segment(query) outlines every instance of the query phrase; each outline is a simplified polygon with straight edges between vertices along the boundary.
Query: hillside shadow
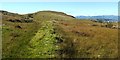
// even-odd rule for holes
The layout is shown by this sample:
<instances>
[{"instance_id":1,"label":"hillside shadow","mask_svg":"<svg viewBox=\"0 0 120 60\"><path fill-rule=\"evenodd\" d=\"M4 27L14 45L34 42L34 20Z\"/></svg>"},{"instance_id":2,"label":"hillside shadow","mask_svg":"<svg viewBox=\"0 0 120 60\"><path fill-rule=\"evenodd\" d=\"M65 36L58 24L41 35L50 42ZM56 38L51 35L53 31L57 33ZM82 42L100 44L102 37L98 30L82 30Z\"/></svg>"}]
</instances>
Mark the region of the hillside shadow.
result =
<instances>
[{"instance_id":1,"label":"hillside shadow","mask_svg":"<svg viewBox=\"0 0 120 60\"><path fill-rule=\"evenodd\" d=\"M56 29L58 30L54 29L58 32L60 33L58 34L62 34L62 37L57 37L57 39L55 39L59 42L57 43L60 47L61 48L57 51L58 57L56 58L75 58L77 53L76 47L74 42L73 42L72 38L69 37L71 36L67 36L69 35L65 33L67 32L61 31L63 29Z\"/></svg>"},{"instance_id":2,"label":"hillside shadow","mask_svg":"<svg viewBox=\"0 0 120 60\"><path fill-rule=\"evenodd\" d=\"M72 40L71 40L67 38L66 37L65 41L62 42L61 44L62 44L61 48L58 52L58 53L60 56L60 58L75 58L76 56L76 52L77 54L76 48Z\"/></svg>"}]
</instances>

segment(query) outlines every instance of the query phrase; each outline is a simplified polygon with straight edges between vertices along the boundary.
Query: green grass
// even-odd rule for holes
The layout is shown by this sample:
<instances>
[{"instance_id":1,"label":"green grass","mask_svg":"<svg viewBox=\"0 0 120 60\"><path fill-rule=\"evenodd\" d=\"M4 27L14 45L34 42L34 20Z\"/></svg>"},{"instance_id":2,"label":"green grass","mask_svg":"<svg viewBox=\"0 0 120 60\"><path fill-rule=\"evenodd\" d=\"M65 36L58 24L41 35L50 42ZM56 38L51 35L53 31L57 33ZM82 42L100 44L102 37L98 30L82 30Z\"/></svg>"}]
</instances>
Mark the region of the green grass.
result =
<instances>
[{"instance_id":1,"label":"green grass","mask_svg":"<svg viewBox=\"0 0 120 60\"><path fill-rule=\"evenodd\" d=\"M55 52L57 51L54 51L59 49L60 48L56 45L55 45L57 41L57 40L54 38L58 36L55 34L51 34L54 32L53 27L54 29L53 24L51 21L46 21L42 23L43 26L39 29L35 36L33 37L29 43L30 47L28 49L31 51L29 52L31 55L27 57L31 58L29 57L36 58L53 58L57 56L57 54Z\"/></svg>"},{"instance_id":2,"label":"green grass","mask_svg":"<svg viewBox=\"0 0 120 60\"><path fill-rule=\"evenodd\" d=\"M3 55L2 53L4 59L5 58L11 58L16 57L14 58L22 57L22 56L26 57L25 53L26 54L25 52L29 51L26 49L26 47L28 43L35 34L37 30L41 27L41 25L36 23L37 22L29 23L13 23L5 22L5 24L9 24L9 26L3 26L2 31L2 35L3 41L2 39L2 44L3 50L2 48L3 52ZM23 29L15 28L16 25L20 25L22 28ZM38 25L35 25L36 24Z\"/></svg>"}]
</instances>

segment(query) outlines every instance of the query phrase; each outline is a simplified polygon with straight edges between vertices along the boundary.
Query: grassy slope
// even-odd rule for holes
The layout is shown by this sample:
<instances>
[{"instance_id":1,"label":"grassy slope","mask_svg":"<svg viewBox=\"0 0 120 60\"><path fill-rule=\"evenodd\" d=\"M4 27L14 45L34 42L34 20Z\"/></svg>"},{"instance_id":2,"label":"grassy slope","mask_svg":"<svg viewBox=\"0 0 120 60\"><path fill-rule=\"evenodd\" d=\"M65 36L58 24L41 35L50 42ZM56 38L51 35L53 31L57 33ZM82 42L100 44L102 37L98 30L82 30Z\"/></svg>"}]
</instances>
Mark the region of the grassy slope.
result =
<instances>
[{"instance_id":1,"label":"grassy slope","mask_svg":"<svg viewBox=\"0 0 120 60\"><path fill-rule=\"evenodd\" d=\"M117 33L118 33L117 29L113 29L102 27L99 26L100 25L102 24L94 22L87 20L78 20L68 16L62 14L49 12L39 12L34 15L34 21L31 23L20 23L14 22L16 23L10 22L9 23L5 17L5 19L3 19L3 24L6 24L2 27L3 29L3 33L2 31L3 37L3 58L8 58L12 57L21 58L51 58L55 57L60 58L60 57L69 58L75 57L79 58L84 57L89 57L91 58L96 57L94 58L101 57L116 57L118 52L117 51L117 45L118 37ZM16 28L14 27L18 25L22 27L22 29ZM97 24L98 26L93 26L91 25L93 24ZM6 18L14 18L15 17L10 17L10 16ZM22 18L17 16L16 16L16 18Z\"/></svg>"},{"instance_id":2,"label":"grassy slope","mask_svg":"<svg viewBox=\"0 0 120 60\"><path fill-rule=\"evenodd\" d=\"M56 38L54 37L57 37L57 35L52 33L54 32L53 27L53 26L51 21L46 21L41 23L44 25L39 29L35 36L33 37L29 43L30 47L29 50L30 48L30 52L28 52L32 54L28 57L39 58L52 58L57 56L55 52L55 50L58 50L58 46L54 44L58 41L54 39Z\"/></svg>"},{"instance_id":3,"label":"grassy slope","mask_svg":"<svg viewBox=\"0 0 120 60\"><path fill-rule=\"evenodd\" d=\"M67 46L67 48L69 48L68 46L72 47L72 49L73 47L75 52L71 54L75 57L84 57L82 58L86 57L86 58L88 57L93 58L93 57L97 58L98 57L102 58L111 57L117 57L118 49L118 31L117 29L113 29L97 26L90 26L93 24L98 24L99 26L99 23L95 23L90 21L80 20L82 21L75 20L77 21L70 21L64 22L66 21L61 21L58 25L60 28L59 27L57 31L61 33L59 34L62 34L63 38L67 38L65 39L65 43L63 44L67 44L64 48L65 50ZM68 41L72 41L71 42L69 45L68 42ZM68 25L65 25L66 24ZM69 55L69 52L68 53Z\"/></svg>"},{"instance_id":4,"label":"grassy slope","mask_svg":"<svg viewBox=\"0 0 120 60\"><path fill-rule=\"evenodd\" d=\"M3 49L3 58L6 57L10 58L11 57L23 57L21 56L26 57L25 53L26 55L27 53L25 52L29 51L26 49L28 43L32 38L41 26L39 22L27 23L20 23L14 22L16 23L10 22L9 22L5 19L3 19L3 24L5 25L1 28L3 28L2 32L3 36L2 34L3 40L2 39L3 46L2 44L3 48L2 51ZM22 29L21 29L14 27L18 25L22 27ZM15 17L11 17L12 19Z\"/></svg>"}]
</instances>

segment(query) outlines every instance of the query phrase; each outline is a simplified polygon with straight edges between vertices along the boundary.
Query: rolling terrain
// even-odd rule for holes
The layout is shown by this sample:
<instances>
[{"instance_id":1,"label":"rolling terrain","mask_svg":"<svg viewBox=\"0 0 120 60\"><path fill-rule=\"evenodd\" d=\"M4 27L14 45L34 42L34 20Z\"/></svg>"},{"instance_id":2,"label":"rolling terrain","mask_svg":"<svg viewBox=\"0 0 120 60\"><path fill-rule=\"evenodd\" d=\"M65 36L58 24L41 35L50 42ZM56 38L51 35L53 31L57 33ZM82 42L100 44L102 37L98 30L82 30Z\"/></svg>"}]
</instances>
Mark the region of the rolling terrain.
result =
<instances>
[{"instance_id":1,"label":"rolling terrain","mask_svg":"<svg viewBox=\"0 0 120 60\"><path fill-rule=\"evenodd\" d=\"M116 22L120 21L118 20L118 16L112 15L102 15L98 16L76 16L76 18L81 19L92 19L97 20L95 19L100 19L104 21Z\"/></svg>"},{"instance_id":2,"label":"rolling terrain","mask_svg":"<svg viewBox=\"0 0 120 60\"><path fill-rule=\"evenodd\" d=\"M116 28L111 28L113 27L109 24L110 25L105 25L108 23L101 23L89 20L90 19L77 19L74 17L70 15L68 15L62 12L50 11L39 11L34 13L22 15L16 13L12 13L5 11L0 11L2 16L2 57L5 58L114 58L118 57L118 29ZM110 23L113 25L117 25L117 23Z\"/></svg>"}]
</instances>

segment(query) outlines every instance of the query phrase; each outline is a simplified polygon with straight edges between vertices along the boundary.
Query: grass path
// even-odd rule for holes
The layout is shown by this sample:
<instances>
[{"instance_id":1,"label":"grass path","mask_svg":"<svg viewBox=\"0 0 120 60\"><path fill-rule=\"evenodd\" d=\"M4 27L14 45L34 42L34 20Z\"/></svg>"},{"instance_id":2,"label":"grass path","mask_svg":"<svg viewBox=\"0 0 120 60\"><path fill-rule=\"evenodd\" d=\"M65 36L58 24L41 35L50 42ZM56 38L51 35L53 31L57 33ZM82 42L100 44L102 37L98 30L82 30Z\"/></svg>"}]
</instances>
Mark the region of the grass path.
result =
<instances>
[{"instance_id":1,"label":"grass path","mask_svg":"<svg viewBox=\"0 0 120 60\"><path fill-rule=\"evenodd\" d=\"M52 58L57 56L56 52L54 52L60 48L56 45L55 45L57 41L57 40L54 38L58 36L54 33L53 34L54 30L53 23L50 21L45 21L42 23L43 25L38 31L34 37L33 37L29 43L29 46L31 47L27 48L31 51L29 52L30 54L28 57L32 58L30 57L35 58Z\"/></svg>"}]
</instances>

